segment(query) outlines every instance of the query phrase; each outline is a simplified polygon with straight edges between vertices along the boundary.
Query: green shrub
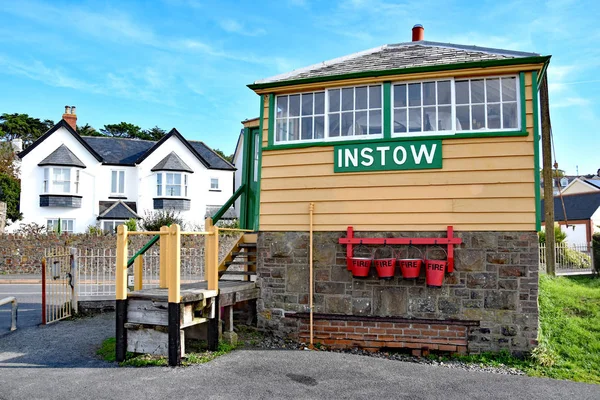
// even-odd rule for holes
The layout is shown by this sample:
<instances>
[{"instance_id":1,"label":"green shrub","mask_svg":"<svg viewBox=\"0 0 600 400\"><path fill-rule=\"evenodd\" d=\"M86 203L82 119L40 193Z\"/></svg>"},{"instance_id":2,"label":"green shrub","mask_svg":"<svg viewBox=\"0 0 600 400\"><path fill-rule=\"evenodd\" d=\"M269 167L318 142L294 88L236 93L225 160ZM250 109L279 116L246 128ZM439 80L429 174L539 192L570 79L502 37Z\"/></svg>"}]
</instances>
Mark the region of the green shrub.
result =
<instances>
[{"instance_id":1,"label":"green shrub","mask_svg":"<svg viewBox=\"0 0 600 400\"><path fill-rule=\"evenodd\" d=\"M555 243L561 243L565 241L566 237L566 233L562 231L559 225L555 223L554 228ZM538 237L540 245L541 244L545 244L546 242L546 234L545 230L542 230L538 232Z\"/></svg>"},{"instance_id":2,"label":"green shrub","mask_svg":"<svg viewBox=\"0 0 600 400\"><path fill-rule=\"evenodd\" d=\"M137 220L133 218L130 218L130 219L126 221L124 225L126 226L128 231L130 232L135 231L137 231Z\"/></svg>"},{"instance_id":3,"label":"green shrub","mask_svg":"<svg viewBox=\"0 0 600 400\"><path fill-rule=\"evenodd\" d=\"M591 268L591 257L586 254L579 251L573 248L565 247L560 247L556 249L556 253L557 261L561 263L574 266L576 268Z\"/></svg>"},{"instance_id":4,"label":"green shrub","mask_svg":"<svg viewBox=\"0 0 600 400\"><path fill-rule=\"evenodd\" d=\"M182 218L181 219L180 213L176 211L171 209L165 210L157 210L145 213L144 217L141 221L140 224L141 229L148 231L159 231L162 226L169 226L175 224L180 225L183 230L184 222Z\"/></svg>"},{"instance_id":5,"label":"green shrub","mask_svg":"<svg viewBox=\"0 0 600 400\"><path fill-rule=\"evenodd\" d=\"M594 264L593 266L597 274L600 274L600 233L596 233L593 235L592 242L592 250L593 254Z\"/></svg>"},{"instance_id":6,"label":"green shrub","mask_svg":"<svg viewBox=\"0 0 600 400\"><path fill-rule=\"evenodd\" d=\"M6 202L7 206L7 212L6 216L8 221L13 222L21 220L23 216L19 209L20 207L20 181L9 175L4 173L0 173L0 201Z\"/></svg>"},{"instance_id":7,"label":"green shrub","mask_svg":"<svg viewBox=\"0 0 600 400\"><path fill-rule=\"evenodd\" d=\"M86 233L90 235L99 236L103 234L103 232L101 228L94 225L89 225L86 230Z\"/></svg>"}]
</instances>

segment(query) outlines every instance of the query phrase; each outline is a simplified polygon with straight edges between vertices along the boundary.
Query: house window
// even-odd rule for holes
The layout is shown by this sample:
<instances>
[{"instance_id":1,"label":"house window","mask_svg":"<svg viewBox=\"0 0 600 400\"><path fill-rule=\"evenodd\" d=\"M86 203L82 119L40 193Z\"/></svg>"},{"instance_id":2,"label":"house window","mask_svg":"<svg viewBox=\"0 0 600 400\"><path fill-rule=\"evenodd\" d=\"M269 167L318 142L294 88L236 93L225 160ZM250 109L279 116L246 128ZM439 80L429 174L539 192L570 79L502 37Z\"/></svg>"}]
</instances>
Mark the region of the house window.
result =
<instances>
[{"instance_id":1,"label":"house window","mask_svg":"<svg viewBox=\"0 0 600 400\"><path fill-rule=\"evenodd\" d=\"M382 133L382 88L380 84L373 86L366 86L335 89L328 90L328 125L330 137L345 136L351 136L374 135Z\"/></svg>"},{"instance_id":2,"label":"house window","mask_svg":"<svg viewBox=\"0 0 600 400\"><path fill-rule=\"evenodd\" d=\"M47 230L53 232L58 232L60 227L60 233L74 233L74 225L75 219L63 219L57 218L55 219L47 219Z\"/></svg>"},{"instance_id":3,"label":"house window","mask_svg":"<svg viewBox=\"0 0 600 400\"><path fill-rule=\"evenodd\" d=\"M280 142L306 140L321 139L325 137L325 92L315 92L291 95L283 95L277 97L276 133L277 141Z\"/></svg>"},{"instance_id":4,"label":"house window","mask_svg":"<svg viewBox=\"0 0 600 400\"><path fill-rule=\"evenodd\" d=\"M511 77L459 80L455 81L455 92L457 131L488 130L494 130L517 129L519 120L518 103L518 81L516 77Z\"/></svg>"},{"instance_id":5,"label":"house window","mask_svg":"<svg viewBox=\"0 0 600 400\"><path fill-rule=\"evenodd\" d=\"M44 194L77 194L79 191L80 170L75 168L53 167L45 167L44 172L43 186L42 190Z\"/></svg>"},{"instance_id":6,"label":"house window","mask_svg":"<svg viewBox=\"0 0 600 400\"><path fill-rule=\"evenodd\" d=\"M219 190L219 182L218 178L211 178L210 183L210 189L213 190Z\"/></svg>"},{"instance_id":7,"label":"house window","mask_svg":"<svg viewBox=\"0 0 600 400\"><path fill-rule=\"evenodd\" d=\"M126 221L120 220L103 220L102 223L102 232L111 234L116 232L118 226L121 225L125 224Z\"/></svg>"},{"instance_id":8,"label":"house window","mask_svg":"<svg viewBox=\"0 0 600 400\"><path fill-rule=\"evenodd\" d=\"M393 86L393 133L421 133L453 130L452 95L452 83L449 79L444 81L422 82L397 84Z\"/></svg>"},{"instance_id":9,"label":"house window","mask_svg":"<svg viewBox=\"0 0 600 400\"><path fill-rule=\"evenodd\" d=\"M125 184L125 170L111 170L111 194L123 195L125 192L124 188Z\"/></svg>"},{"instance_id":10,"label":"house window","mask_svg":"<svg viewBox=\"0 0 600 400\"><path fill-rule=\"evenodd\" d=\"M161 172L157 174L157 196L174 197L188 197L188 174L177 173Z\"/></svg>"}]
</instances>

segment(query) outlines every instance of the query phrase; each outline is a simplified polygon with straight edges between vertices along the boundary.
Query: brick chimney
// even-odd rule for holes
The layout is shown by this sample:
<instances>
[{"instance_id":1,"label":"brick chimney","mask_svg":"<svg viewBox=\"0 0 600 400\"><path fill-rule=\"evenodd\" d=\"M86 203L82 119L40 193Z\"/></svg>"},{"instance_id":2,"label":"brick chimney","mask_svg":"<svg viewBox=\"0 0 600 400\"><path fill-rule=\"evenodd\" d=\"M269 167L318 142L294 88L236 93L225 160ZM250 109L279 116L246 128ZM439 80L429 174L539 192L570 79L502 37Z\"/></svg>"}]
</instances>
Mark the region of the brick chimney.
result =
<instances>
[{"instance_id":1,"label":"brick chimney","mask_svg":"<svg viewBox=\"0 0 600 400\"><path fill-rule=\"evenodd\" d=\"M65 106L65 111L63 115L62 114L62 119L66 122L76 131L77 129L76 124L77 120L76 111L76 107L74 106Z\"/></svg>"},{"instance_id":2,"label":"brick chimney","mask_svg":"<svg viewBox=\"0 0 600 400\"><path fill-rule=\"evenodd\" d=\"M416 24L412 29L412 40L413 42L418 41L423 41L424 39L424 29L422 25L420 24Z\"/></svg>"}]
</instances>

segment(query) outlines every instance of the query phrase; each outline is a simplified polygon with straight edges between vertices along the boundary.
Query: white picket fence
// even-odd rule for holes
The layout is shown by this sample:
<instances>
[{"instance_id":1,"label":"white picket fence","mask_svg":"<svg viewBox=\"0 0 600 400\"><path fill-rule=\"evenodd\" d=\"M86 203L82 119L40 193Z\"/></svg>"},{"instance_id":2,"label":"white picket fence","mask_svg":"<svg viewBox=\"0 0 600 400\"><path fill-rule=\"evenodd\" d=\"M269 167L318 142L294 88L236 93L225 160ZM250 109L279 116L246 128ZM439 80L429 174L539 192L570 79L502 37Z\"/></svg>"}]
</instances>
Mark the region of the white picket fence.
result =
<instances>
[{"instance_id":1,"label":"white picket fence","mask_svg":"<svg viewBox=\"0 0 600 400\"><path fill-rule=\"evenodd\" d=\"M115 299L115 277L116 249L112 248L104 249L92 249L78 248L76 254L77 286L77 294L78 300L92 300ZM190 283L204 280L204 247L196 248L181 248L181 283ZM143 256L143 267L142 280L144 288L159 287L159 248L150 248ZM133 256L134 252L130 251L129 257ZM130 270L130 277L134 272Z\"/></svg>"},{"instance_id":2,"label":"white picket fence","mask_svg":"<svg viewBox=\"0 0 600 400\"><path fill-rule=\"evenodd\" d=\"M572 244L562 243L555 243L556 273L559 275L566 275L585 274L593 272L593 255L591 243ZM539 251L539 265L542 272L546 271L546 244L540 244Z\"/></svg>"}]
</instances>

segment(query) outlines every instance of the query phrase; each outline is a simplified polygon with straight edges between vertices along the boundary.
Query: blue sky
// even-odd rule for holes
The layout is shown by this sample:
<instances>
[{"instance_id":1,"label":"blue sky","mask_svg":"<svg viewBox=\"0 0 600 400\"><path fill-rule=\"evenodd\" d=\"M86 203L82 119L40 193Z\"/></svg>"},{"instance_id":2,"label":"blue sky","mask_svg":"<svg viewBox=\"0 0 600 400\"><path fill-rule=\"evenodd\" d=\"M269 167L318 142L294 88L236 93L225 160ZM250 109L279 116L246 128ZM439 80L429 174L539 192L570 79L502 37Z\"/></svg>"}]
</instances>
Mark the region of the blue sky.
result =
<instances>
[{"instance_id":1,"label":"blue sky","mask_svg":"<svg viewBox=\"0 0 600 400\"><path fill-rule=\"evenodd\" d=\"M596 1L490 1L414 0L406 3L380 0L326 1L292 0L268 1L143 0L65 1L21 1L0 2L0 112L27 113L37 118L58 120L67 104L77 106L78 122L99 128L106 124L124 121L150 128L156 125L166 130L175 127L188 138L201 140L228 153L233 151L242 119L258 117L258 97L245 86L256 80L329 59L385 44L409 41L414 23L424 24L426 40L530 51L553 55L549 74L552 121L559 167L570 173L591 173L600 168L599 102L600 30L596 20L600 7Z\"/></svg>"}]
</instances>

